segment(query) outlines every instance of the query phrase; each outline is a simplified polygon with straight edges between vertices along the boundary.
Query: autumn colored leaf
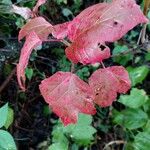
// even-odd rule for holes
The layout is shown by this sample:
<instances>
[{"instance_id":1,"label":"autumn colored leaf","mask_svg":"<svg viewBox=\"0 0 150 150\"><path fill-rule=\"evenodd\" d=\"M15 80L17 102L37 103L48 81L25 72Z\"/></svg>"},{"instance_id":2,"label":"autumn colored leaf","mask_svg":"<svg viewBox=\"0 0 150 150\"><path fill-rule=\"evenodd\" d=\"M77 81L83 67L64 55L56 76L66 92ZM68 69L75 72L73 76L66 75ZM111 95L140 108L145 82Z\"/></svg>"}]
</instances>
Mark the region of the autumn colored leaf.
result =
<instances>
[{"instance_id":1,"label":"autumn colored leaf","mask_svg":"<svg viewBox=\"0 0 150 150\"><path fill-rule=\"evenodd\" d=\"M37 2L34 8L33 7L33 12L36 13L38 12L38 8L45 3L46 3L47 0L37 0Z\"/></svg>"},{"instance_id":2,"label":"autumn colored leaf","mask_svg":"<svg viewBox=\"0 0 150 150\"><path fill-rule=\"evenodd\" d=\"M19 41L25 37L31 32L34 31L42 41L47 39L48 35L52 32L53 28L53 26L42 17L37 17L33 19L32 19L23 26L19 33L19 38L18 36Z\"/></svg>"},{"instance_id":3,"label":"autumn colored leaf","mask_svg":"<svg viewBox=\"0 0 150 150\"><path fill-rule=\"evenodd\" d=\"M55 30L53 35L58 39L59 35L68 36L68 39L72 42L71 46L66 49L66 54L69 59L75 63L80 62L84 64L94 63L99 62L109 57L110 53L108 52L108 48L103 50L101 47L104 46L106 42L113 42L119 39L134 27L140 23L144 23L148 21L146 17L145 17L140 9L140 7L136 4L135 0L113 0L113 2L111 3L102 3L94 5L88 8L83 11L76 17L71 21L68 23L68 27L66 27L66 24L60 24L61 27L54 28L54 31ZM91 56L93 55L93 51L95 51L95 57ZM60 30L56 30L60 28L65 30Z\"/></svg>"},{"instance_id":4,"label":"autumn colored leaf","mask_svg":"<svg viewBox=\"0 0 150 150\"><path fill-rule=\"evenodd\" d=\"M31 17L32 13L32 11L27 7L21 7L14 5L12 5L12 7L11 11L14 13L18 14L23 17L23 18L27 20L28 19Z\"/></svg>"},{"instance_id":5,"label":"autumn colored leaf","mask_svg":"<svg viewBox=\"0 0 150 150\"><path fill-rule=\"evenodd\" d=\"M78 118L78 113L93 114L97 113L96 112L93 103L93 93L91 89L88 84L83 81L77 76L76 75L71 73L72 72L63 72L59 71L52 76L42 81L39 87L42 95L47 103L49 104L53 111L54 112L59 116L64 124L65 125L67 125L71 123L76 123Z\"/></svg>"},{"instance_id":6,"label":"autumn colored leaf","mask_svg":"<svg viewBox=\"0 0 150 150\"><path fill-rule=\"evenodd\" d=\"M130 89L131 85L131 83L127 72L124 67L120 66L114 66L112 67L105 68L103 69L99 69L93 73L91 77L89 79L89 84L95 94L95 98L94 102L102 107L106 107L111 105L112 103L116 98L117 97L117 93L125 93Z\"/></svg>"},{"instance_id":7,"label":"autumn colored leaf","mask_svg":"<svg viewBox=\"0 0 150 150\"><path fill-rule=\"evenodd\" d=\"M25 43L22 49L21 48L21 53L20 57L19 62L17 65L17 77L20 88L25 91L25 79L26 81L25 74L25 69L27 66L29 59L31 53L33 49L42 44L42 42L39 38L35 32L30 32L29 36L28 34L25 42Z\"/></svg>"}]
</instances>

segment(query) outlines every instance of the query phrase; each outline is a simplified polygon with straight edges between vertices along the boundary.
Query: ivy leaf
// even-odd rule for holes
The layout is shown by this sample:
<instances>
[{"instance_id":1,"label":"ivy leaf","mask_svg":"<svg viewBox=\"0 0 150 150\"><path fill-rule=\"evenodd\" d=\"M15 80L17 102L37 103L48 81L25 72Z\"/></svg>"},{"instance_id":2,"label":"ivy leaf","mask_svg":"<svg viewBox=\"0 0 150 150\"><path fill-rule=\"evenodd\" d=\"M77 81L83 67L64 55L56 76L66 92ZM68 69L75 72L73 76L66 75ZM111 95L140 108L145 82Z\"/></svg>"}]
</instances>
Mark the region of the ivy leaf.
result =
<instances>
[{"instance_id":1,"label":"ivy leaf","mask_svg":"<svg viewBox=\"0 0 150 150\"><path fill-rule=\"evenodd\" d=\"M105 68L103 69L99 69L93 73L89 79L89 84L95 94L95 97L94 102L102 107L106 107L111 105L114 100L116 99L117 95L117 93L126 93L130 88L130 82L128 74L124 67L120 66L114 66L112 67Z\"/></svg>"},{"instance_id":2,"label":"ivy leaf","mask_svg":"<svg viewBox=\"0 0 150 150\"><path fill-rule=\"evenodd\" d=\"M69 59L75 63L79 62L85 64L94 63L102 61L104 59L108 58L110 55L109 48L105 46L105 42L113 42L119 39L130 30L134 27L140 23L145 23L148 21L147 19L143 14L138 5L136 5L135 0L115 0L111 3L102 3L94 5L88 8L83 11L76 17L71 21L68 23L68 27L65 23L60 25L62 30L59 30L59 32L55 31L55 37L59 37L56 35L64 35L60 38L67 36L72 43L71 46L66 49L66 54ZM58 24L57 27L58 29Z\"/></svg>"},{"instance_id":3,"label":"ivy leaf","mask_svg":"<svg viewBox=\"0 0 150 150\"><path fill-rule=\"evenodd\" d=\"M23 26L19 33L18 40L19 38L19 41L25 37L30 34L30 32L34 31L38 36L41 40L46 40L48 36L52 31L53 29L52 25L48 22L42 17L37 17L33 19L32 19Z\"/></svg>"},{"instance_id":4,"label":"ivy leaf","mask_svg":"<svg viewBox=\"0 0 150 150\"><path fill-rule=\"evenodd\" d=\"M133 109L129 108L124 110L120 112L119 112L115 110L113 110L113 115L114 117L113 122L123 126L124 127L130 130L136 129L144 126L146 123L148 119L148 117L146 113L140 109L139 108L137 109Z\"/></svg>"},{"instance_id":5,"label":"ivy leaf","mask_svg":"<svg viewBox=\"0 0 150 150\"><path fill-rule=\"evenodd\" d=\"M0 149L3 150L17 150L15 143L12 136L9 134L9 132L2 130L0 130Z\"/></svg>"},{"instance_id":6,"label":"ivy leaf","mask_svg":"<svg viewBox=\"0 0 150 150\"><path fill-rule=\"evenodd\" d=\"M47 103L52 107L52 109L61 119L65 126L71 123L76 123L78 118L78 113L80 112L88 114L94 114L97 112L96 111L93 104L93 93L91 89L88 84L83 81L77 76L76 75L71 73L72 72L63 72L59 71L52 76L42 81L42 82L39 87L42 95Z\"/></svg>"},{"instance_id":7,"label":"ivy leaf","mask_svg":"<svg viewBox=\"0 0 150 150\"><path fill-rule=\"evenodd\" d=\"M131 54L122 55L121 53L122 53L128 50L128 47L125 45L116 45L114 49L113 50L113 55L117 55L119 56L115 56L113 59L113 61L118 63L122 65L126 65L128 62L128 61L132 60L133 55Z\"/></svg>"},{"instance_id":8,"label":"ivy leaf","mask_svg":"<svg viewBox=\"0 0 150 150\"><path fill-rule=\"evenodd\" d=\"M70 125L66 127L64 127L64 132L72 138L74 142L75 141L78 144L84 146L85 146L89 145L94 138L93 139L93 134L96 133L96 129L91 126L92 120L92 116L84 115L85 114L80 114L79 117L77 124L73 125Z\"/></svg>"},{"instance_id":9,"label":"ivy leaf","mask_svg":"<svg viewBox=\"0 0 150 150\"><path fill-rule=\"evenodd\" d=\"M14 113L13 108L12 110L9 106L8 109L7 119L4 126L5 126L5 127L7 130L12 123L13 123L14 117Z\"/></svg>"},{"instance_id":10,"label":"ivy leaf","mask_svg":"<svg viewBox=\"0 0 150 150\"><path fill-rule=\"evenodd\" d=\"M17 65L17 77L20 88L25 91L25 79L26 81L25 74L25 70L27 66L29 59L31 53L33 49L42 44L42 42L36 34L35 32L31 32L27 37L24 45L22 49L21 48L21 53L20 57L19 62Z\"/></svg>"},{"instance_id":11,"label":"ivy leaf","mask_svg":"<svg viewBox=\"0 0 150 150\"><path fill-rule=\"evenodd\" d=\"M133 143L134 150L149 150L150 146L150 141L149 143L150 139L150 132L141 132L137 134L134 139L135 139Z\"/></svg>"},{"instance_id":12,"label":"ivy leaf","mask_svg":"<svg viewBox=\"0 0 150 150\"><path fill-rule=\"evenodd\" d=\"M147 76L149 72L149 68L146 66L142 66L134 68L132 67L128 67L127 70L128 70L132 85L133 86L137 85L138 83L142 83L142 82Z\"/></svg>"},{"instance_id":13,"label":"ivy leaf","mask_svg":"<svg viewBox=\"0 0 150 150\"><path fill-rule=\"evenodd\" d=\"M5 104L5 105L0 108L0 128L4 126L6 122L7 118L8 110L8 103Z\"/></svg>"},{"instance_id":14,"label":"ivy leaf","mask_svg":"<svg viewBox=\"0 0 150 150\"><path fill-rule=\"evenodd\" d=\"M130 93L130 95L121 95L119 99L119 102L125 105L126 106L130 107L131 108L138 108L146 103L148 99L148 96L147 96L145 91L144 90L140 90L136 88L133 88Z\"/></svg>"}]
</instances>

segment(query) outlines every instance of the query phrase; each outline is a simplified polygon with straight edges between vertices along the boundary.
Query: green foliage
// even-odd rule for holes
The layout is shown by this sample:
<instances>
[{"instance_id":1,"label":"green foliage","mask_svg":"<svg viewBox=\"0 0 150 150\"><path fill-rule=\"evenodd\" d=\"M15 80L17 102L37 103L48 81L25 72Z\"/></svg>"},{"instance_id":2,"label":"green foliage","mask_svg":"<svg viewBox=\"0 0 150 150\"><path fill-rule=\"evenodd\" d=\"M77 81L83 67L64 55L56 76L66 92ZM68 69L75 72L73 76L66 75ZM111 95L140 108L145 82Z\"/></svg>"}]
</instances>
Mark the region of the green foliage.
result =
<instances>
[{"instance_id":1,"label":"green foliage","mask_svg":"<svg viewBox=\"0 0 150 150\"><path fill-rule=\"evenodd\" d=\"M90 141L94 139L93 134L96 133L96 129L91 126L92 121L92 117L89 115L80 114L79 117L78 123L74 125L69 125L65 127L60 123L57 124L54 128L52 133L53 139L52 137L53 144L48 148L51 150L68 150L69 140L70 139L76 143L80 146L87 146L92 143Z\"/></svg>"},{"instance_id":2,"label":"green foliage","mask_svg":"<svg viewBox=\"0 0 150 150\"><path fill-rule=\"evenodd\" d=\"M25 72L26 76L29 80L31 80L33 76L33 72L34 73L32 68L26 68Z\"/></svg>"},{"instance_id":3,"label":"green foliage","mask_svg":"<svg viewBox=\"0 0 150 150\"><path fill-rule=\"evenodd\" d=\"M13 108L12 110L9 106L8 109L7 119L4 126L7 130L12 123L13 123L14 117L14 113Z\"/></svg>"},{"instance_id":4,"label":"green foliage","mask_svg":"<svg viewBox=\"0 0 150 150\"><path fill-rule=\"evenodd\" d=\"M121 95L118 101L126 106L130 107L131 108L138 108L147 102L148 98L148 96L147 96L145 91L144 90L140 90L136 88L133 88L130 93L130 95Z\"/></svg>"},{"instance_id":5,"label":"green foliage","mask_svg":"<svg viewBox=\"0 0 150 150\"><path fill-rule=\"evenodd\" d=\"M118 124L130 130L139 128L144 126L144 124L145 126L148 120L148 115L141 109L134 109L128 108L124 110L120 112L119 112L115 110L113 110L113 122Z\"/></svg>"},{"instance_id":6,"label":"green foliage","mask_svg":"<svg viewBox=\"0 0 150 150\"><path fill-rule=\"evenodd\" d=\"M9 134L10 133L4 130L0 130L0 150L16 150L16 146L12 136ZM5 105L0 108L0 128L4 126L6 128L8 128L13 121L13 110L8 107L8 103L5 104Z\"/></svg>"},{"instance_id":7,"label":"green foliage","mask_svg":"<svg viewBox=\"0 0 150 150\"><path fill-rule=\"evenodd\" d=\"M121 53L126 53L127 50L128 52L128 47L125 45L120 45L116 44L114 49L113 50L113 55L119 55L115 57L114 56L113 61L118 63L122 65L126 65L130 60L132 60L133 57L132 54L128 53L127 54L123 54Z\"/></svg>"},{"instance_id":8,"label":"green foliage","mask_svg":"<svg viewBox=\"0 0 150 150\"><path fill-rule=\"evenodd\" d=\"M5 105L0 108L0 128L4 126L6 122L7 118L8 110L8 103L5 104Z\"/></svg>"},{"instance_id":9,"label":"green foliage","mask_svg":"<svg viewBox=\"0 0 150 150\"><path fill-rule=\"evenodd\" d=\"M129 73L130 78L132 83L132 86L136 86L138 83L142 83L142 82L147 76L149 72L149 68L146 66L142 66L134 68L130 66L131 67L127 67L127 69Z\"/></svg>"},{"instance_id":10,"label":"green foliage","mask_svg":"<svg viewBox=\"0 0 150 150\"><path fill-rule=\"evenodd\" d=\"M2 130L0 130L0 150L17 150L15 143L12 136L6 131Z\"/></svg>"},{"instance_id":11,"label":"green foliage","mask_svg":"<svg viewBox=\"0 0 150 150\"><path fill-rule=\"evenodd\" d=\"M150 148L150 141L149 143L150 139L150 132L139 132L135 137L135 139L133 143L134 150L149 150Z\"/></svg>"}]
</instances>

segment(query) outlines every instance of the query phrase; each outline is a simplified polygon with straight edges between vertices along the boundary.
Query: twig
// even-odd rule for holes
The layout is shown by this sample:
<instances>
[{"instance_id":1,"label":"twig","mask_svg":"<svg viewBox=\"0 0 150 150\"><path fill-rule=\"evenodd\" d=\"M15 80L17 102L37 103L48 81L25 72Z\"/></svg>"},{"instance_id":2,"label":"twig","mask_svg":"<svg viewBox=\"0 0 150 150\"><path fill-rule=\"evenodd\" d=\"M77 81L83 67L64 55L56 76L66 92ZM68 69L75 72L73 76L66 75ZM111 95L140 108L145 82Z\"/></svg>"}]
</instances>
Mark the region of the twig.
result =
<instances>
[{"instance_id":1,"label":"twig","mask_svg":"<svg viewBox=\"0 0 150 150\"><path fill-rule=\"evenodd\" d=\"M125 51L118 54L113 55L110 57L114 58L112 57L117 57L123 55L125 55L131 52L137 53L134 51L137 49L138 49L142 48L149 44L150 44L150 42L144 42L146 43L142 43L142 44L137 46L133 48L131 48Z\"/></svg>"},{"instance_id":2,"label":"twig","mask_svg":"<svg viewBox=\"0 0 150 150\"><path fill-rule=\"evenodd\" d=\"M8 84L15 73L16 71L16 66L12 71L7 78L2 84L0 87L0 93L3 91Z\"/></svg>"},{"instance_id":3,"label":"twig","mask_svg":"<svg viewBox=\"0 0 150 150\"><path fill-rule=\"evenodd\" d=\"M114 144L118 144L116 145L122 144L126 144L126 142L122 140L118 140L116 141L112 141L105 145L106 146L102 149L105 150L110 146Z\"/></svg>"}]
</instances>

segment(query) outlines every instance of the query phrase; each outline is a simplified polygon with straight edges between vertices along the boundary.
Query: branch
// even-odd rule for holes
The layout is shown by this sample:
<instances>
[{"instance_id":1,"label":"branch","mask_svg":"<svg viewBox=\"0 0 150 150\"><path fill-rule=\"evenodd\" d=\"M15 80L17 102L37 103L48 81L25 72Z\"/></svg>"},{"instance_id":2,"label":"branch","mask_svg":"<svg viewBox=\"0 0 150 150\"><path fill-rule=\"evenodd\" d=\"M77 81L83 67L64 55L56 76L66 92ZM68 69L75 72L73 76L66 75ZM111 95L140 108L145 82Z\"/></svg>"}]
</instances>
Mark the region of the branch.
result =
<instances>
[{"instance_id":1,"label":"branch","mask_svg":"<svg viewBox=\"0 0 150 150\"><path fill-rule=\"evenodd\" d=\"M3 91L8 84L15 73L16 71L16 66L12 71L7 78L2 84L0 87L0 93Z\"/></svg>"},{"instance_id":2,"label":"branch","mask_svg":"<svg viewBox=\"0 0 150 150\"><path fill-rule=\"evenodd\" d=\"M102 149L105 150L112 145L115 144L119 145L120 144L126 144L126 142L122 140L118 140L116 141L112 141L105 145L106 146Z\"/></svg>"}]
</instances>

